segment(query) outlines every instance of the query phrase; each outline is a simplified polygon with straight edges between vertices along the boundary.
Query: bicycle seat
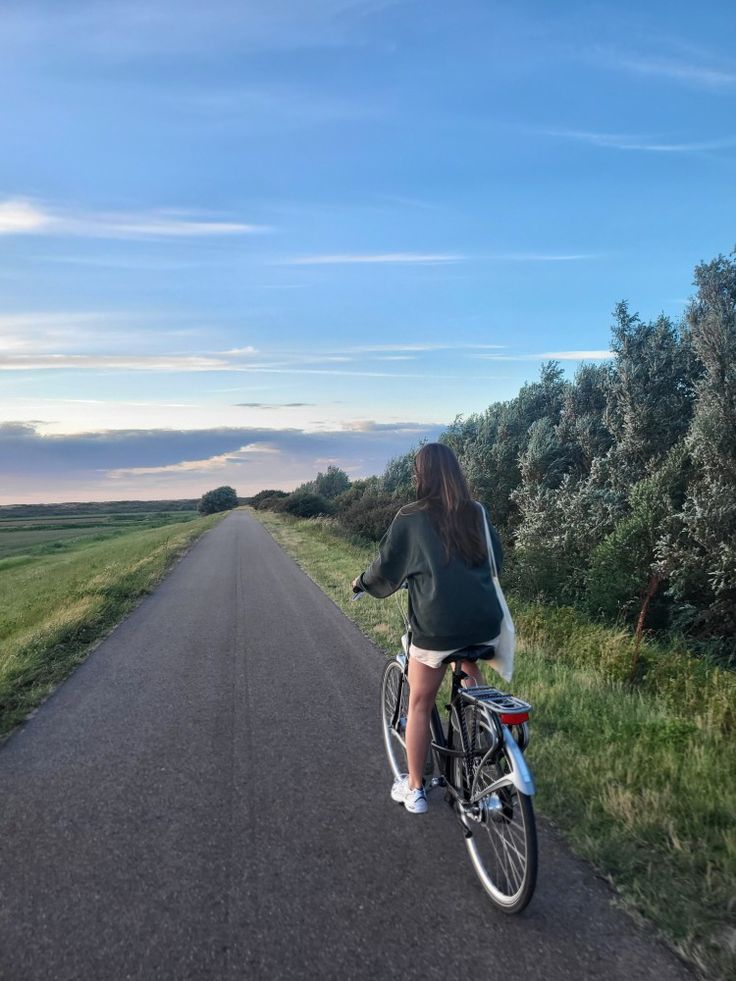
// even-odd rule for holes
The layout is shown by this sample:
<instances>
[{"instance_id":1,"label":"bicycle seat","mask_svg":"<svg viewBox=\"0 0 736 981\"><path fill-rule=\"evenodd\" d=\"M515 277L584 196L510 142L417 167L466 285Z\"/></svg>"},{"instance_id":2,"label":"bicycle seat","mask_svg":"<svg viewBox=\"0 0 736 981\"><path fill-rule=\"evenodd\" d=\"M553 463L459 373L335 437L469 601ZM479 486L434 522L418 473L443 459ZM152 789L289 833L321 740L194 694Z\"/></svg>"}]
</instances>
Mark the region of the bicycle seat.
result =
<instances>
[{"instance_id":1,"label":"bicycle seat","mask_svg":"<svg viewBox=\"0 0 736 981\"><path fill-rule=\"evenodd\" d=\"M475 662L479 660L489 660L493 658L495 654L495 646L491 645L471 645L447 655L441 663L446 664L458 661L464 661Z\"/></svg>"}]
</instances>

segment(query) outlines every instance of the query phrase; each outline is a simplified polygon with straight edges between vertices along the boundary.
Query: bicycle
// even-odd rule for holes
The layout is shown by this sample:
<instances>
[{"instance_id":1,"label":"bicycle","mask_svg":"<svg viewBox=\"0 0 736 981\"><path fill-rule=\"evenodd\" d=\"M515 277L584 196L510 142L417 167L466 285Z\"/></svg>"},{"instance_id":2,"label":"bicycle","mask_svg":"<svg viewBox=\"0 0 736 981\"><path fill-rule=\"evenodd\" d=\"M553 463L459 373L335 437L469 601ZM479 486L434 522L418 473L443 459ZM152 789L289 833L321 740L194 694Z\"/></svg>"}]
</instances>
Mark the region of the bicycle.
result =
<instances>
[{"instance_id":1,"label":"bicycle","mask_svg":"<svg viewBox=\"0 0 736 981\"><path fill-rule=\"evenodd\" d=\"M436 705L431 714L431 739L425 775L432 776L431 786L445 789L445 799L461 823L471 863L487 895L497 908L508 914L522 911L533 897L537 873L537 840L532 798L535 793L534 779L523 755L529 740L528 720L532 705L491 686L462 687L462 681L468 677L461 669L461 662L492 658L494 648L479 644L451 654L444 663L454 662L451 692L444 724ZM381 722L386 753L394 778L408 771L404 737L408 707L408 670L411 633L408 621L400 606L406 629L402 639L403 651L387 661L381 680Z\"/></svg>"}]
</instances>

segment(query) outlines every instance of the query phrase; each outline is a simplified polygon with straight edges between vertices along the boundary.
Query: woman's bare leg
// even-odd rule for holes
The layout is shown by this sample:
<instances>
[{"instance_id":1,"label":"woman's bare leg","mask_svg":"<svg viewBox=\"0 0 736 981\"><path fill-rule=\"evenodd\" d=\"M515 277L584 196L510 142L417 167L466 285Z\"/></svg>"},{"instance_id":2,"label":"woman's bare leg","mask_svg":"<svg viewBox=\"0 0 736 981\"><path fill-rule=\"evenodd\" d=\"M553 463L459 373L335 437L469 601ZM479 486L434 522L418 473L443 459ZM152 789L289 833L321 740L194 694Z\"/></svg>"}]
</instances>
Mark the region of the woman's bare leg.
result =
<instances>
[{"instance_id":1,"label":"woman's bare leg","mask_svg":"<svg viewBox=\"0 0 736 981\"><path fill-rule=\"evenodd\" d=\"M468 679L464 679L463 686L466 687L471 687L482 684L483 680L478 662L463 661L461 665L462 670L468 675Z\"/></svg>"},{"instance_id":2,"label":"woman's bare leg","mask_svg":"<svg viewBox=\"0 0 736 981\"><path fill-rule=\"evenodd\" d=\"M406 749L409 772L409 786L413 789L421 788L424 767L429 743L430 733L429 729L431 712L435 702L436 695L445 672L445 666L438 668L432 668L410 657L408 674L410 687L409 704L406 732Z\"/></svg>"}]
</instances>

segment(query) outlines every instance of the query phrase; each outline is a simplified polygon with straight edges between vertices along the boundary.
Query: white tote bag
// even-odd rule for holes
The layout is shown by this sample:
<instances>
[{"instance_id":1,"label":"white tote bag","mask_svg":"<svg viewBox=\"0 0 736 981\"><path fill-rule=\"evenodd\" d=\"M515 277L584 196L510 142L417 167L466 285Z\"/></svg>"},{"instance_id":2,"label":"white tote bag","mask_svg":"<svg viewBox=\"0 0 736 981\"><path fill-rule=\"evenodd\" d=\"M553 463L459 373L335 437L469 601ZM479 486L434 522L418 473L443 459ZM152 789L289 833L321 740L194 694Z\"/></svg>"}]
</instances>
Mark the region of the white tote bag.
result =
<instances>
[{"instance_id":1,"label":"white tote bag","mask_svg":"<svg viewBox=\"0 0 736 981\"><path fill-rule=\"evenodd\" d=\"M498 577L498 571L484 507L479 503L483 518L491 575L503 616L499 636L495 644L496 650L495 657L488 662L502 677L505 681L510 682L513 674L516 639L515 629Z\"/></svg>"}]
</instances>

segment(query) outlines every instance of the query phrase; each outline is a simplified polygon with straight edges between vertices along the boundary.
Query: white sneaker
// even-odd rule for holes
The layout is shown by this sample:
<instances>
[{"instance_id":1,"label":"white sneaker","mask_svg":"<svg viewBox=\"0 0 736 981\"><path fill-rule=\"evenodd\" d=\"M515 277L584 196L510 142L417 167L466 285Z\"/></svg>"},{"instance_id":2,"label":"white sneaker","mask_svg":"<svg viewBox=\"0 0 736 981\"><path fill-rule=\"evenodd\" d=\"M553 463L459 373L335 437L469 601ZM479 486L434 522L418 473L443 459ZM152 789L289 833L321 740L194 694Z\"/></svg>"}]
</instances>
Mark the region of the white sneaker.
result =
<instances>
[{"instance_id":1,"label":"white sneaker","mask_svg":"<svg viewBox=\"0 0 736 981\"><path fill-rule=\"evenodd\" d=\"M428 804L424 788L412 789L409 786L409 778L408 774L403 774L396 778L392 786L391 793L391 798L398 803L402 803L407 810L412 813L418 814L427 812Z\"/></svg>"}]
</instances>

